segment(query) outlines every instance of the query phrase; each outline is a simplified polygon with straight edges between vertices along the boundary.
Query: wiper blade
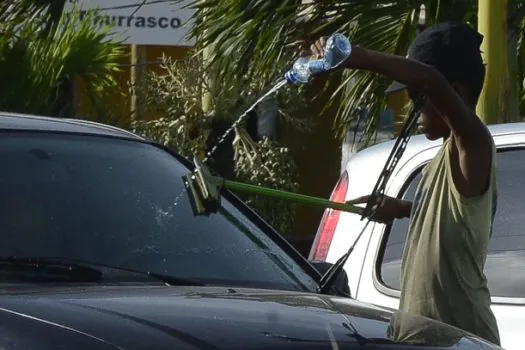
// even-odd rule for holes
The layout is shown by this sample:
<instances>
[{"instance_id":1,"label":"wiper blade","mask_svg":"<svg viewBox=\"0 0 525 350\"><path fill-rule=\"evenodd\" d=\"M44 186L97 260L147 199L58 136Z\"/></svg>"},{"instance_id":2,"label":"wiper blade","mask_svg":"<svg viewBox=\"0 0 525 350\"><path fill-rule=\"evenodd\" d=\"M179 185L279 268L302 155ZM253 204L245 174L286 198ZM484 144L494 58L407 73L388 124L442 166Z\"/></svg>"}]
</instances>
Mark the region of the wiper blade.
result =
<instances>
[{"instance_id":1,"label":"wiper blade","mask_svg":"<svg viewBox=\"0 0 525 350\"><path fill-rule=\"evenodd\" d=\"M203 283L183 278L167 275L149 272L141 272L158 280L170 286L206 286ZM136 272L138 271L134 271L132 272Z\"/></svg>"},{"instance_id":2,"label":"wiper blade","mask_svg":"<svg viewBox=\"0 0 525 350\"><path fill-rule=\"evenodd\" d=\"M12 256L0 258L0 276L5 275L9 278L14 278L24 280L51 282L61 281L76 282L98 282L102 277L102 272L94 268L69 262L65 262L58 260L27 257L21 257Z\"/></svg>"},{"instance_id":3,"label":"wiper blade","mask_svg":"<svg viewBox=\"0 0 525 350\"><path fill-rule=\"evenodd\" d=\"M334 265L323 275L318 285L318 292L324 294L328 292L332 287L339 273L343 268L370 222L373 215L383 200L386 186L396 166L403 155L409 140L414 130L418 116L422 107L425 102L427 97L425 93L419 93L416 99L410 114L394 144L394 145L381 173L380 173L369 200L362 214L361 220L369 218L356 239L346 253L338 259Z\"/></svg>"},{"instance_id":4,"label":"wiper blade","mask_svg":"<svg viewBox=\"0 0 525 350\"><path fill-rule=\"evenodd\" d=\"M419 93L412 107L411 113L406 120L396 140L382 171L379 176L373 190L369 200L362 214L361 220L368 218L373 215L378 208L383 199L386 186L405 150L417 124L417 120L421 112L421 109L426 101L427 97L426 93Z\"/></svg>"},{"instance_id":5,"label":"wiper blade","mask_svg":"<svg viewBox=\"0 0 525 350\"><path fill-rule=\"evenodd\" d=\"M188 279L146 271L137 270L79 259L58 257L13 257L0 258L0 275L3 268L10 266L9 268L23 268L42 269L42 271L48 272L53 268L62 270L62 280L66 279L64 274L69 270L70 274L68 281L81 281L85 282L90 281L96 282L101 280L103 273L97 269L90 266L94 266L109 269L125 271L130 273L148 276L170 286L203 286L206 284ZM48 276L42 276L44 277L51 278Z\"/></svg>"}]
</instances>

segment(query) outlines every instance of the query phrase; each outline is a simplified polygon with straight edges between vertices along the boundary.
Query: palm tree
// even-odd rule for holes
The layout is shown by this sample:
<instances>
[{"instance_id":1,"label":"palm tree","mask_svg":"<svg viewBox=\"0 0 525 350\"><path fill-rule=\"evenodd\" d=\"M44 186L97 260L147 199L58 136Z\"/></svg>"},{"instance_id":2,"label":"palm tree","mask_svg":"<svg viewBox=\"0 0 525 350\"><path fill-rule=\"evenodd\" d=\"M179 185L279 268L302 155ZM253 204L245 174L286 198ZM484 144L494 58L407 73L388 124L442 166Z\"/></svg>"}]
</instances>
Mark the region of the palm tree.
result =
<instances>
[{"instance_id":1,"label":"palm tree","mask_svg":"<svg viewBox=\"0 0 525 350\"><path fill-rule=\"evenodd\" d=\"M88 19L96 13L87 14L87 20L79 21L77 11L68 16L62 13L64 1L44 0L37 1L19 0L0 3L0 70L3 79L0 80L0 110L60 116L73 107L65 103L64 94L73 78L77 77L84 81L89 94L97 105L100 107L105 93L119 88L113 76L118 69L118 58L123 54L119 43L107 41L107 31L101 31L93 26L93 22Z\"/></svg>"}]
</instances>

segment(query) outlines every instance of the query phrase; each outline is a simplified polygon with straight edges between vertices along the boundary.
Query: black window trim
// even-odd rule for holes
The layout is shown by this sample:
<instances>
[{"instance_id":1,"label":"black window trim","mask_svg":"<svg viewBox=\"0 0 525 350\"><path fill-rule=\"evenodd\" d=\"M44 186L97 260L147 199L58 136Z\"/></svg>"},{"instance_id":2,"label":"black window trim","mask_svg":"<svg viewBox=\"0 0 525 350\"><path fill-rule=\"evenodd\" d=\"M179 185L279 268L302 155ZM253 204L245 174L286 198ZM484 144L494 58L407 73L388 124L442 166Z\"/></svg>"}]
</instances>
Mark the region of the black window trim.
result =
<instances>
[{"instance_id":1,"label":"black window trim","mask_svg":"<svg viewBox=\"0 0 525 350\"><path fill-rule=\"evenodd\" d=\"M279 247L292 258L305 273L318 283L323 275L306 259L302 256L300 252L257 213L243 202L239 197L229 190L225 190L223 195L231 204L251 221ZM189 159L177 153L176 150L150 139L135 137L128 135L120 135L100 133L71 131L22 128L15 129L7 128L0 128L0 136L8 134L35 134L62 135L97 138L117 140L147 144L162 150L175 158L191 171L195 168L193 162ZM333 293L338 293L334 289ZM309 292L315 293L314 290Z\"/></svg>"},{"instance_id":2,"label":"black window trim","mask_svg":"<svg viewBox=\"0 0 525 350\"><path fill-rule=\"evenodd\" d=\"M400 296L400 291L386 286L381 279L380 274L382 261L386 247L386 245L393 224L389 224L384 227L376 253L374 257L373 270L373 283L376 290L382 294L399 300ZM414 170L406 178L396 198L402 198L405 194L414 178L418 176L423 168L431 160L426 160L414 168ZM525 297L505 297L491 296L492 304L501 305L525 305ZM525 150L525 143L518 143L516 144L504 144L497 146L497 153L502 153L514 151L520 151Z\"/></svg>"}]
</instances>

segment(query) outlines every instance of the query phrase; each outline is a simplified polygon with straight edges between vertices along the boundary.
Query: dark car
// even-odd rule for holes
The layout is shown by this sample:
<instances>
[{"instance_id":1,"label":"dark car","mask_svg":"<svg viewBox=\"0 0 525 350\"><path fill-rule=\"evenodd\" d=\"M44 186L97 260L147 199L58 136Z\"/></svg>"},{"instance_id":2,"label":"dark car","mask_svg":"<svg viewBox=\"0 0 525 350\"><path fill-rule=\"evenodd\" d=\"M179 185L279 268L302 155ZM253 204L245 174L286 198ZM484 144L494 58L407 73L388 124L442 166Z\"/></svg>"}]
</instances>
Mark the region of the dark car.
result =
<instances>
[{"instance_id":1,"label":"dark car","mask_svg":"<svg viewBox=\"0 0 525 350\"><path fill-rule=\"evenodd\" d=\"M455 328L420 317L397 313L355 301L334 289L328 294L317 293L320 273L269 226L232 194L225 192L220 211L208 217L194 217L181 178L193 168L189 162L170 150L122 130L108 126L74 120L62 120L0 113L0 220L2 231L0 238L0 349L278 349L439 349L497 349L479 339Z\"/></svg>"}]
</instances>

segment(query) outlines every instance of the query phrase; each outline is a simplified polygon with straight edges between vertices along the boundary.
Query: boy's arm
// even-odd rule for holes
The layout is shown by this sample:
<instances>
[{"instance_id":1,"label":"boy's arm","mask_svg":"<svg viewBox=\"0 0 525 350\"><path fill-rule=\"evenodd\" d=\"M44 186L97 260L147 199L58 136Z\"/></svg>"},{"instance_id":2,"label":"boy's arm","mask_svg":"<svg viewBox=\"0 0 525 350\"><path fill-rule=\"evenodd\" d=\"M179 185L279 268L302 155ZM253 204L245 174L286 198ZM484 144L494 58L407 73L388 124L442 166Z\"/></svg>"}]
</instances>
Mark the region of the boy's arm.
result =
<instances>
[{"instance_id":1,"label":"boy's arm","mask_svg":"<svg viewBox=\"0 0 525 350\"><path fill-rule=\"evenodd\" d=\"M395 219L409 218L411 214L412 208L412 202L388 196L384 196L383 201L374 215L371 219L378 222L387 223L391 222ZM367 204L370 199L370 195L366 195L346 202L348 204L356 205L361 204Z\"/></svg>"},{"instance_id":2,"label":"boy's arm","mask_svg":"<svg viewBox=\"0 0 525 350\"><path fill-rule=\"evenodd\" d=\"M354 46L351 56L346 63L347 68L373 71L384 75L392 79L408 85L410 89L417 91L425 91L429 99L440 112L441 116L457 138L468 144L477 142L478 138L472 132L484 130L484 126L472 110L468 107L442 74L436 69L423 63L403 57L369 50Z\"/></svg>"},{"instance_id":3,"label":"boy's arm","mask_svg":"<svg viewBox=\"0 0 525 350\"><path fill-rule=\"evenodd\" d=\"M400 218L400 219L405 218L410 218L412 210L412 207L413 203L409 201L401 200L402 211L402 215Z\"/></svg>"},{"instance_id":4,"label":"boy's arm","mask_svg":"<svg viewBox=\"0 0 525 350\"><path fill-rule=\"evenodd\" d=\"M455 147L458 153L457 157L462 178L461 187L456 185L462 194L468 197L476 196L482 193L487 186L490 175L492 150L492 143L490 134L486 127L471 109L465 103L452 86L440 72L431 66L403 57L369 50L358 47L352 47L352 53L346 63L346 68L355 69L362 69L377 72L409 86L412 90L425 92L429 101L435 108L451 130Z\"/></svg>"}]
</instances>

